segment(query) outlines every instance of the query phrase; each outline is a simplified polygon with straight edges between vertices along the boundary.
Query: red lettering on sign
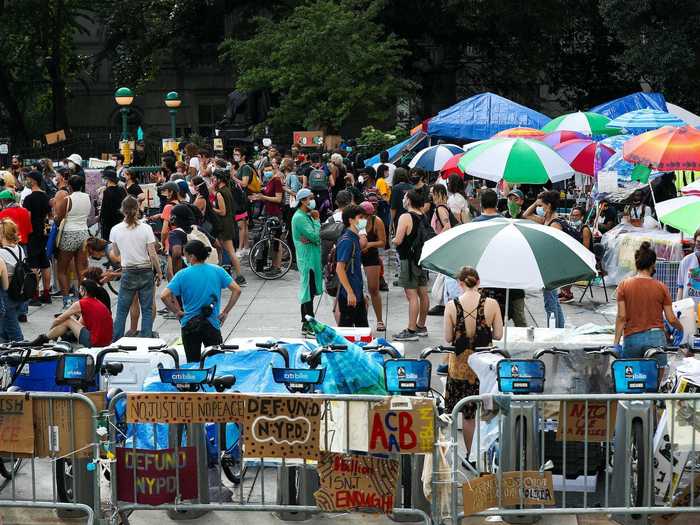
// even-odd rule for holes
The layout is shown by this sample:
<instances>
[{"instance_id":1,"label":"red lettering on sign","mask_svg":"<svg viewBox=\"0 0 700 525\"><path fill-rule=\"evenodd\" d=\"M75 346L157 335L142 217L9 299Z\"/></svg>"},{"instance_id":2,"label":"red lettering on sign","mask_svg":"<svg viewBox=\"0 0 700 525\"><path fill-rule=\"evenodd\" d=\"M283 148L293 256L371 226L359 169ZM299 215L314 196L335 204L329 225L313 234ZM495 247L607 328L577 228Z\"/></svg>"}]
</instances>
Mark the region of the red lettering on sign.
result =
<instances>
[{"instance_id":1,"label":"red lettering on sign","mask_svg":"<svg viewBox=\"0 0 700 525\"><path fill-rule=\"evenodd\" d=\"M389 448L387 437L384 431L384 427L380 413L375 413L372 424L372 430L370 438L370 444L369 446L370 450L378 448L377 445L377 440L380 440L382 448L385 450Z\"/></svg>"},{"instance_id":2,"label":"red lettering on sign","mask_svg":"<svg viewBox=\"0 0 700 525\"><path fill-rule=\"evenodd\" d=\"M407 412L401 412L399 415L399 434L401 450L413 449L416 446L417 442L416 436L412 429L413 421L411 413Z\"/></svg>"}]
</instances>

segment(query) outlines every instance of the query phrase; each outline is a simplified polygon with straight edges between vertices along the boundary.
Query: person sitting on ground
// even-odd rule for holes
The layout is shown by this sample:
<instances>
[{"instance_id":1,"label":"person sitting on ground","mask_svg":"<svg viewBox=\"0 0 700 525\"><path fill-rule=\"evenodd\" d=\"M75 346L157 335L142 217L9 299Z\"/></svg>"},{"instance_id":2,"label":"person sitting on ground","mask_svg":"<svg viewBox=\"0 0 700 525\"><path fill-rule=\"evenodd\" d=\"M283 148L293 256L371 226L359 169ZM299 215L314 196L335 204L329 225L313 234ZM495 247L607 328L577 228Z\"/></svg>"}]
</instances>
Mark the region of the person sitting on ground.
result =
<instances>
[{"instance_id":1,"label":"person sitting on ground","mask_svg":"<svg viewBox=\"0 0 700 525\"><path fill-rule=\"evenodd\" d=\"M100 287L95 281L87 279L82 281L80 288L80 299L73 303L54 320L49 331L45 334L41 334L30 343L33 345L40 346L58 338L69 332L73 334L80 345L91 348L108 346L111 342L113 329L111 312L98 297Z\"/></svg>"},{"instance_id":2,"label":"person sitting on ground","mask_svg":"<svg viewBox=\"0 0 700 525\"><path fill-rule=\"evenodd\" d=\"M85 274L84 279L93 281L98 284L98 289L96 292L95 297L99 300L111 311L111 300L108 292L104 289L103 283L105 280L105 273L101 267L93 266L89 266Z\"/></svg>"}]
</instances>

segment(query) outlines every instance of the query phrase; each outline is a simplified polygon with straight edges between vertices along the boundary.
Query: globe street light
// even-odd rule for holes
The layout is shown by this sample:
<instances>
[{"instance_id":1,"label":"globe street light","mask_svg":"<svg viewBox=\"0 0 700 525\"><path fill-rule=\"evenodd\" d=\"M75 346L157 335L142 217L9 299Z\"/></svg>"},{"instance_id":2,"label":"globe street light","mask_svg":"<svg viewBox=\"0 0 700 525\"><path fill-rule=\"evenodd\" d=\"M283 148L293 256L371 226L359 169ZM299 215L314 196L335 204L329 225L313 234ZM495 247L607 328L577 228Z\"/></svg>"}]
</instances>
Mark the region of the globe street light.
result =
<instances>
[{"instance_id":1,"label":"globe street light","mask_svg":"<svg viewBox=\"0 0 700 525\"><path fill-rule=\"evenodd\" d=\"M167 94L165 100L165 105L169 108L171 129L171 138L176 138L176 113L181 104L181 101L177 92L172 91Z\"/></svg>"},{"instance_id":2,"label":"globe street light","mask_svg":"<svg viewBox=\"0 0 700 525\"><path fill-rule=\"evenodd\" d=\"M120 111L122 115L122 140L128 140L127 118L129 110L129 106L132 104L134 96L132 91L126 87L122 87L116 90L114 97L116 102L120 107Z\"/></svg>"}]
</instances>

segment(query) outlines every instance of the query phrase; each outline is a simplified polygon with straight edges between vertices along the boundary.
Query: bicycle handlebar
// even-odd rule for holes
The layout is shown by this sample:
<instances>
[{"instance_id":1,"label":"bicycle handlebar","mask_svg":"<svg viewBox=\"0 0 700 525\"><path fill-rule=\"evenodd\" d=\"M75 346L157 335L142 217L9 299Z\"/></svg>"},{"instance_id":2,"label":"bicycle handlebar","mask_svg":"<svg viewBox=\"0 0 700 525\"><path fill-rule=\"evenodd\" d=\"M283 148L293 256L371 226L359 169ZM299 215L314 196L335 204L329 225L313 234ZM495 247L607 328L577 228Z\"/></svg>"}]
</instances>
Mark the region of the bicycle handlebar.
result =
<instances>
[{"instance_id":1,"label":"bicycle handlebar","mask_svg":"<svg viewBox=\"0 0 700 525\"><path fill-rule=\"evenodd\" d=\"M256 342L256 347L266 349L271 349L277 345L279 343L275 342L258 342L257 344Z\"/></svg>"},{"instance_id":2,"label":"bicycle handlebar","mask_svg":"<svg viewBox=\"0 0 700 525\"><path fill-rule=\"evenodd\" d=\"M552 348L548 348L537 350L533 355L533 359L538 359L547 354L556 355L569 355L570 351L565 349L561 349L554 347L550 347Z\"/></svg>"}]
</instances>

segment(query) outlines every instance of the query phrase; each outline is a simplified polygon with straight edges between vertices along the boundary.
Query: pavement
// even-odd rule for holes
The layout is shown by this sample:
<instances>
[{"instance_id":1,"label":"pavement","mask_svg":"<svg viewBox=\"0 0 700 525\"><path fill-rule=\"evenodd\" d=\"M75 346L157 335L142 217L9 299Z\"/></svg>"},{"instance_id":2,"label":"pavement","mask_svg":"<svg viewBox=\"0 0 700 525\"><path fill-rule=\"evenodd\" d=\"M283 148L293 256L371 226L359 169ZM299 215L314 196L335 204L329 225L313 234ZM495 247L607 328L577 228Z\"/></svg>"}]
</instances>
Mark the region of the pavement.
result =
<instances>
[{"instance_id":1,"label":"pavement","mask_svg":"<svg viewBox=\"0 0 700 525\"><path fill-rule=\"evenodd\" d=\"M272 281L260 280L244 266L244 273L248 281L237 304L222 327L224 340L234 337L268 336L276 338L299 337L301 328L300 307L297 299L298 285L298 273L290 272L280 279ZM591 323L607 326L615 322L614 290L608 290L611 302L606 305L601 288L594 288L593 297L587 295L582 302L563 305L567 323L576 326ZM388 338L405 328L408 308L402 289L390 286L390 290L382 294ZM212 524L236 522L242 524L266 525L280 522L279 518L270 513L236 513L215 512L189 522L195 524ZM61 307L60 298L49 305L29 308L28 322L21 325L25 338L30 339L46 330ZM0 525L35 523L62 523L52 512L22 509L0 509ZM405 349L407 357L417 357L422 348L442 343L442 317L429 316L427 322L428 336L416 342L405 342ZM545 316L542 297L538 291L526 296L527 314L532 326L545 326ZM179 338L179 325L176 320L158 316L153 327L165 341L172 342ZM563 516L549 518L543 515L542 524L582 525L608 523L604 518ZM164 511L135 512L129 519L129 523L141 525L159 524L170 521ZM317 320L335 325L332 313L333 299L325 295L316 299L315 309ZM386 516L345 514L333 517L337 523L365 523L369 520L390 523ZM268 502L275 499L275 469L266 469L262 476L266 481ZM47 479L41 479L40 493L51 493L50 473ZM498 520L471 517L464 522L473 525ZM395 268L389 264L386 271L387 281L391 284ZM325 522L328 518L317 516L306 522L312 524ZM376 326L374 315L370 307L370 326ZM576 302L584 289L575 287ZM8 497L6 488L0 495L0 499ZM108 493L108 487L103 485L103 495ZM228 292L225 292L222 301L226 301ZM24 490L25 494L31 497L31 491Z\"/></svg>"}]
</instances>

